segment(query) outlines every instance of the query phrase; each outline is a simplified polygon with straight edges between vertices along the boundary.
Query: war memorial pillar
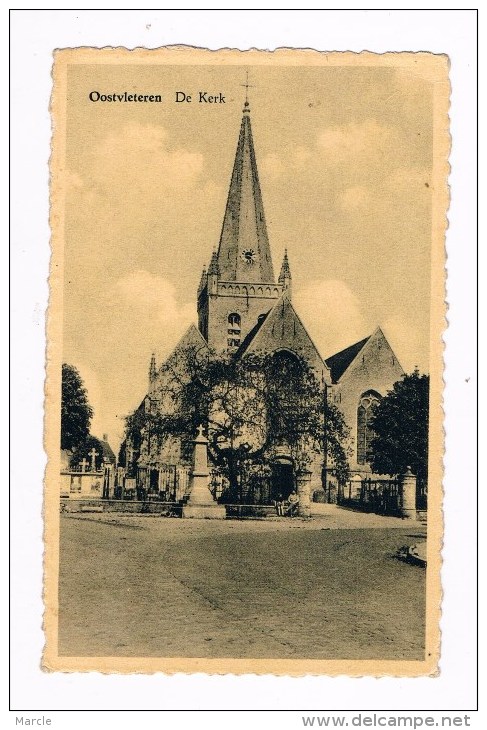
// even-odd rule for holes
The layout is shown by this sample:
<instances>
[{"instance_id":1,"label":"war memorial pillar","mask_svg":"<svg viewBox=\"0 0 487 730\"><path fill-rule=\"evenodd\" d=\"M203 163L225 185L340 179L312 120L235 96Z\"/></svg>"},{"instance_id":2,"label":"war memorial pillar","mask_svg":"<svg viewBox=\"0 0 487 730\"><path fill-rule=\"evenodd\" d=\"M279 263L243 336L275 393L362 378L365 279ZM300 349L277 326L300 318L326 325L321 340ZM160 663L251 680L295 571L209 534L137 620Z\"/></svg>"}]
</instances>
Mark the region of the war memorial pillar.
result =
<instances>
[{"instance_id":1,"label":"war memorial pillar","mask_svg":"<svg viewBox=\"0 0 487 730\"><path fill-rule=\"evenodd\" d=\"M211 519L225 519L226 515L226 511L224 506L217 503L210 492L208 484L209 480L208 457L208 441L203 434L203 426L198 427L198 434L193 442L194 446L193 464L190 476L190 494L187 504L183 507L182 518Z\"/></svg>"}]
</instances>

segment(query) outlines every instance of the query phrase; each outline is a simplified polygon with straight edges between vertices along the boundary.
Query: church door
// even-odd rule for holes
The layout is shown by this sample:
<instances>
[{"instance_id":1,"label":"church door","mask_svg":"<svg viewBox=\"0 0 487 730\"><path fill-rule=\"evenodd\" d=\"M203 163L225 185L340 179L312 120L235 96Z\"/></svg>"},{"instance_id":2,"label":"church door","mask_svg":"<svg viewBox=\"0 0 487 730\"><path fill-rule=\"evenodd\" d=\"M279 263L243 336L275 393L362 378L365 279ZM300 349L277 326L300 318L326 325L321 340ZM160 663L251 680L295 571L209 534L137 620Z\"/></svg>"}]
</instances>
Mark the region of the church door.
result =
<instances>
[{"instance_id":1,"label":"church door","mask_svg":"<svg viewBox=\"0 0 487 730\"><path fill-rule=\"evenodd\" d=\"M271 488L271 501L276 500L280 495L285 501L295 488L295 482L293 465L289 462L277 462L272 465Z\"/></svg>"},{"instance_id":2,"label":"church door","mask_svg":"<svg viewBox=\"0 0 487 730\"><path fill-rule=\"evenodd\" d=\"M150 492L154 494L158 492L159 490L159 470L155 469L151 469L150 472Z\"/></svg>"}]
</instances>

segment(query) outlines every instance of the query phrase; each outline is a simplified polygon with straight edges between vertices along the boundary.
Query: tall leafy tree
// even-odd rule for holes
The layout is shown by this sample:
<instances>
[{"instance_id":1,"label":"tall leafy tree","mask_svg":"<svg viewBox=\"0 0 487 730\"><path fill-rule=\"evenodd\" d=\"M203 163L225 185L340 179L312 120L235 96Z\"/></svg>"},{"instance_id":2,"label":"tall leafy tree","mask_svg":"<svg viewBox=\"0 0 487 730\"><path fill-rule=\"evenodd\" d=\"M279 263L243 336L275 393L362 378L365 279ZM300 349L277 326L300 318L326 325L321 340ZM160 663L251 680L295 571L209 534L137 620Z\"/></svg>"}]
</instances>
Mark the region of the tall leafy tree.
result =
<instances>
[{"instance_id":1,"label":"tall leafy tree","mask_svg":"<svg viewBox=\"0 0 487 730\"><path fill-rule=\"evenodd\" d=\"M420 374L416 369L412 374L404 375L401 380L395 383L392 390L375 406L370 425L373 432L370 447L370 463L376 473L395 475L403 474L409 465L420 481L425 482L427 478L429 406L429 376Z\"/></svg>"},{"instance_id":2,"label":"tall leafy tree","mask_svg":"<svg viewBox=\"0 0 487 730\"><path fill-rule=\"evenodd\" d=\"M61 427L61 448L72 450L76 449L85 442L89 435L90 424L93 416L93 411L88 401L87 393L81 377L78 371L74 366L67 364L62 364L62 371Z\"/></svg>"},{"instance_id":3,"label":"tall leafy tree","mask_svg":"<svg viewBox=\"0 0 487 730\"><path fill-rule=\"evenodd\" d=\"M125 438L124 440L121 444L119 450L117 462L119 466L125 466L126 462L127 450L127 446Z\"/></svg>"},{"instance_id":4,"label":"tall leafy tree","mask_svg":"<svg viewBox=\"0 0 487 730\"><path fill-rule=\"evenodd\" d=\"M274 355L249 355L239 359L211 357L198 357L198 353L188 350L179 360L177 369L163 375L160 389L151 396L150 403L134 412L126 420L126 433L132 444L141 444L151 439L160 446L168 435L177 435L189 444L201 422L207 426L211 460L228 478L231 491L236 495L242 478L252 466L262 465L274 447L284 444L289 448L297 464L303 465L313 452L319 454L325 442L339 478L346 478L348 467L344 444L348 432L340 411L331 403L325 410L323 388L307 365L294 356L288 357L285 353Z\"/></svg>"}]
</instances>

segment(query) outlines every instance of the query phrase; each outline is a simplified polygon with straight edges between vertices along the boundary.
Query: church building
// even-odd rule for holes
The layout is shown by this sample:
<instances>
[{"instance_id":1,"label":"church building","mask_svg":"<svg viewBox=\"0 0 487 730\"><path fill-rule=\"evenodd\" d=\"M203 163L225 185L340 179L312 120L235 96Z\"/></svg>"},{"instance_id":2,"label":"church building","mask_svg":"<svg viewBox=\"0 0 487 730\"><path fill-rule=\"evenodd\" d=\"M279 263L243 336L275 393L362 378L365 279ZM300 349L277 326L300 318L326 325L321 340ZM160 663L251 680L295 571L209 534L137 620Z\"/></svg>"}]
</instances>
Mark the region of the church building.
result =
<instances>
[{"instance_id":1,"label":"church building","mask_svg":"<svg viewBox=\"0 0 487 730\"><path fill-rule=\"evenodd\" d=\"M282 352L306 362L319 381L326 384L328 397L341 410L350 429L348 449L351 472L363 476L371 474L367 461L370 433L369 422L373 404L383 397L402 376L403 371L380 327L364 339L325 359L314 344L292 304L292 276L287 250L276 279L268 236L251 126L249 102L245 101L219 245L212 253L207 270L203 270L197 293L198 327L191 325L163 367L158 368L153 355L150 366L148 398L142 409L161 386L160 380L167 377L168 361L176 370L184 351L191 348L239 358L251 353L266 354ZM150 445L144 444L132 457L137 460L138 478L144 480L148 488L156 488L168 468L176 469L186 458L177 439L168 438L157 453L150 453ZM274 464L285 499L293 488L293 464L289 455L281 453ZM320 490L323 498L323 456L313 466L311 492L317 498ZM328 482L333 483L332 464Z\"/></svg>"}]
</instances>

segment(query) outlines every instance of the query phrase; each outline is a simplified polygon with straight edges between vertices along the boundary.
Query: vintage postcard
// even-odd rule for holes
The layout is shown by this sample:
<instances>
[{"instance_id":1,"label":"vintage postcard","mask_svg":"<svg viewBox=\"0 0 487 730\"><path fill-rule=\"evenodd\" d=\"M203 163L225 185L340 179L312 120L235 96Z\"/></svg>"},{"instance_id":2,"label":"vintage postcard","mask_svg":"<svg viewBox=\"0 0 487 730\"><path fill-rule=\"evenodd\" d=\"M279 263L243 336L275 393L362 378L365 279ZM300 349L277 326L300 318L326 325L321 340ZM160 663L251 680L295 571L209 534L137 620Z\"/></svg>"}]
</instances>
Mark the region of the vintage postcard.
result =
<instances>
[{"instance_id":1,"label":"vintage postcard","mask_svg":"<svg viewBox=\"0 0 487 730\"><path fill-rule=\"evenodd\" d=\"M449 102L448 57L426 53L357 54L291 50L238 52L173 47L156 50L82 48L56 51L53 66L51 188L52 253L48 326L45 438L48 461L45 483L45 671L257 673L285 675L414 676L437 674L440 655L443 418L442 405L443 334L445 327L445 234L448 208Z\"/></svg>"}]
</instances>

